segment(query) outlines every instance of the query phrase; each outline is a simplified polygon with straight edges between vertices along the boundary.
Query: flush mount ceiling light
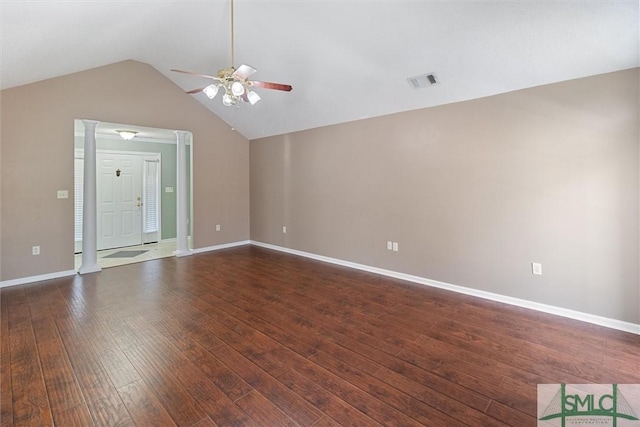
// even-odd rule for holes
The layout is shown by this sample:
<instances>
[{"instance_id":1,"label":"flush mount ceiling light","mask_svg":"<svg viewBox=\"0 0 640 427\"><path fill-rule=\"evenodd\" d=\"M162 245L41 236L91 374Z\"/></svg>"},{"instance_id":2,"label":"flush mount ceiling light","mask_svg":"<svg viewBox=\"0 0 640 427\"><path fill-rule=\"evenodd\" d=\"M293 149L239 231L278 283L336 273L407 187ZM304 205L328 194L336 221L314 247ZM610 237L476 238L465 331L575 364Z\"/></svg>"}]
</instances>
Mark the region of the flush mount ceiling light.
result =
<instances>
[{"instance_id":1,"label":"flush mount ceiling light","mask_svg":"<svg viewBox=\"0 0 640 427\"><path fill-rule=\"evenodd\" d=\"M236 105L240 99L253 105L262 98L251 88L256 87L267 89L278 90L287 92L292 90L292 85L248 80L248 77L257 71L257 70L247 65L241 65L236 69L234 65L234 2L231 0L231 66L219 70L216 76L172 69L171 71L194 75L214 80L215 82L205 87L185 92L192 95L202 92L210 99L213 99L222 87L224 91L222 98L223 105L228 106Z\"/></svg>"},{"instance_id":2,"label":"flush mount ceiling light","mask_svg":"<svg viewBox=\"0 0 640 427\"><path fill-rule=\"evenodd\" d=\"M117 133L125 140L131 140L136 136L138 132L134 131L126 130L116 130Z\"/></svg>"}]
</instances>

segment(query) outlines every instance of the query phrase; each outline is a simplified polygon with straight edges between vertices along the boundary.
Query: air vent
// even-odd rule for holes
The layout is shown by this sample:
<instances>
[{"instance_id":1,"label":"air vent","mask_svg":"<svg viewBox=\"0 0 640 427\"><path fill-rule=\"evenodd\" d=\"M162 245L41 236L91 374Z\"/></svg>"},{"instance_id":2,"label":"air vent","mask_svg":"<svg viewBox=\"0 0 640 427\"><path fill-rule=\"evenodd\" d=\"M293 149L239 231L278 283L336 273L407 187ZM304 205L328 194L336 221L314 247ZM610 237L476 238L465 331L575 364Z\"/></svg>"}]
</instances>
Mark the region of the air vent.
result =
<instances>
[{"instance_id":1,"label":"air vent","mask_svg":"<svg viewBox=\"0 0 640 427\"><path fill-rule=\"evenodd\" d=\"M430 73L426 74L409 78L407 80L413 89L417 89L432 86L439 83L434 73Z\"/></svg>"}]
</instances>

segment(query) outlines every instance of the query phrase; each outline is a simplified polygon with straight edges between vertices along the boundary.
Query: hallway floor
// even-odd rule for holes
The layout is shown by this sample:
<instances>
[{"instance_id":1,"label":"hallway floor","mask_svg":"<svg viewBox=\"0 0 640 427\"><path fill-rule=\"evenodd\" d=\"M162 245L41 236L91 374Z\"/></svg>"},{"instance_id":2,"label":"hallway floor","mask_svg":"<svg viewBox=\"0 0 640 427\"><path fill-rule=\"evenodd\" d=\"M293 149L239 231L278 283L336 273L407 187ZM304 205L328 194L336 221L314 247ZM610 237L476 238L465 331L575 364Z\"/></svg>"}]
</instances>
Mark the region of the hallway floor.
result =
<instances>
[{"instance_id":1,"label":"hallway floor","mask_svg":"<svg viewBox=\"0 0 640 427\"><path fill-rule=\"evenodd\" d=\"M98 251L97 254L97 260L99 265L103 268L118 266L167 257L171 257L176 249L176 241L161 242L120 248ZM146 251L136 256L128 257L108 257L114 254L123 251ZM82 263L82 254L75 254L75 268L79 269Z\"/></svg>"}]
</instances>

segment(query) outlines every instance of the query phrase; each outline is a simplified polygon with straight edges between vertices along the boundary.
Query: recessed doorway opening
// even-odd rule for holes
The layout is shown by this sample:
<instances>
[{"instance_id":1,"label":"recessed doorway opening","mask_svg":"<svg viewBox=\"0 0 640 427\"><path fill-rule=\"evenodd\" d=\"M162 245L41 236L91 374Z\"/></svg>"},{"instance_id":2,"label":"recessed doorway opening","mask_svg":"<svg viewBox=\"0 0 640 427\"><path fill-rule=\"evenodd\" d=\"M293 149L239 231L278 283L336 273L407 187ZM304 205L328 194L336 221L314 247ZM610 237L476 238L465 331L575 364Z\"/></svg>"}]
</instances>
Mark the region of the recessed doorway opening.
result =
<instances>
[{"instance_id":1,"label":"recessed doorway opening","mask_svg":"<svg viewBox=\"0 0 640 427\"><path fill-rule=\"evenodd\" d=\"M178 203L185 203L178 195L178 164L176 131L131 125L99 122L95 129L96 175L96 205L97 263L102 268L159 258L173 256L177 249ZM84 159L85 127L82 120L75 120L74 147L75 169L74 249L76 269L82 264L83 236L84 178ZM192 248L191 232L193 223L191 212L191 134L186 132L184 164L187 174L186 187L186 218L188 238L187 248ZM132 131L135 136L131 139L126 140L117 132L123 129Z\"/></svg>"}]
</instances>

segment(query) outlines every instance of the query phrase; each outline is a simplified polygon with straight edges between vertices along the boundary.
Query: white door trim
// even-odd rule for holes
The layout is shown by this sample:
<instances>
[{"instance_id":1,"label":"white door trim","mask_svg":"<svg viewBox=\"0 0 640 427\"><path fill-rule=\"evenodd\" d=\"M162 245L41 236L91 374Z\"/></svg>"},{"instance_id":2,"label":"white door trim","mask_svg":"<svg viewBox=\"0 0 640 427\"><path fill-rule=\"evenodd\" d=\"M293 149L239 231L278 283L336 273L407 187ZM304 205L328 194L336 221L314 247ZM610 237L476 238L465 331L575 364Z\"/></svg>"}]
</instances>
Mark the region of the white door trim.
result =
<instances>
[{"instance_id":1,"label":"white door trim","mask_svg":"<svg viewBox=\"0 0 640 427\"><path fill-rule=\"evenodd\" d=\"M141 157L142 165L146 161L158 161L159 179L161 182L162 160L162 155L158 152L148 152L100 149L96 151L96 157L100 154L127 155L132 155ZM161 212L162 206L161 195L161 186L159 181L157 189L158 210L157 214L158 220L158 225L157 240L161 241ZM84 162L84 149L80 148L74 148L74 159L82 159ZM82 250L82 240L76 242L74 236L74 251L77 253ZM144 223L141 234L141 242L145 244L144 233ZM145 188L143 184L141 188L143 201ZM74 224L74 231L77 225L78 224ZM98 220L96 216L96 225Z\"/></svg>"}]
</instances>

